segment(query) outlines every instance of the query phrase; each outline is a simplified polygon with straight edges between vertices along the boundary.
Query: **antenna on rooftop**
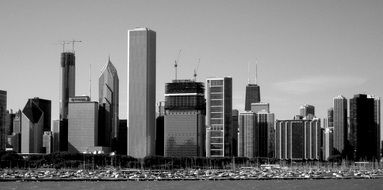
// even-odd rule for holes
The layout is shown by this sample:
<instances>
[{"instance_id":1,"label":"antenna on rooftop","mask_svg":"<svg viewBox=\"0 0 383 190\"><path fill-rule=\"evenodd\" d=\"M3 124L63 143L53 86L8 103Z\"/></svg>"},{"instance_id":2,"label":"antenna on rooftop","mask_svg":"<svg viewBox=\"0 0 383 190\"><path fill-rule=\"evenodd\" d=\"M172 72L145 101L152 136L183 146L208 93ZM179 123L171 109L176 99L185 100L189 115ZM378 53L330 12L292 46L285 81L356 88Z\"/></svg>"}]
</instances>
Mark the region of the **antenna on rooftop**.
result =
<instances>
[{"instance_id":1,"label":"antenna on rooftop","mask_svg":"<svg viewBox=\"0 0 383 190\"><path fill-rule=\"evenodd\" d=\"M177 69L179 61L180 55L182 50L180 49L176 60L175 61L174 67L175 69L175 80L177 80Z\"/></svg>"},{"instance_id":2,"label":"antenna on rooftop","mask_svg":"<svg viewBox=\"0 0 383 190\"><path fill-rule=\"evenodd\" d=\"M255 83L256 85L258 81L257 80L258 75L257 70L257 64L254 66L256 66L255 69Z\"/></svg>"},{"instance_id":3,"label":"antenna on rooftop","mask_svg":"<svg viewBox=\"0 0 383 190\"><path fill-rule=\"evenodd\" d=\"M196 81L197 75L198 70L200 62L200 58L199 57L197 66L194 70L194 73L193 78L194 76L194 81Z\"/></svg>"},{"instance_id":4,"label":"antenna on rooftop","mask_svg":"<svg viewBox=\"0 0 383 190\"><path fill-rule=\"evenodd\" d=\"M91 100L91 64L89 64L89 96Z\"/></svg>"},{"instance_id":5,"label":"antenna on rooftop","mask_svg":"<svg viewBox=\"0 0 383 190\"><path fill-rule=\"evenodd\" d=\"M248 65L248 84L250 84L250 63L249 61L247 67Z\"/></svg>"}]
</instances>

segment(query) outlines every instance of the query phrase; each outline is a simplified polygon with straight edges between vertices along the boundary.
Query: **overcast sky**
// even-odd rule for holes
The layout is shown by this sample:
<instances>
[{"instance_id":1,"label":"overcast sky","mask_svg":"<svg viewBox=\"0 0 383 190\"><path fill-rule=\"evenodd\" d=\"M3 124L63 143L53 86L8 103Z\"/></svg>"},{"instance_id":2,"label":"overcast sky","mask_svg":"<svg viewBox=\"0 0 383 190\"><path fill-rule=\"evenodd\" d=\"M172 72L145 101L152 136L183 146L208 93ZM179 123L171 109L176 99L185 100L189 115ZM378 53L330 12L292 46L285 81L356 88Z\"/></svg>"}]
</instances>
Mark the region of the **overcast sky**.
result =
<instances>
[{"instance_id":1,"label":"overcast sky","mask_svg":"<svg viewBox=\"0 0 383 190\"><path fill-rule=\"evenodd\" d=\"M91 79L92 99L98 100L98 79L101 69L107 62L109 54L118 72L120 80L120 118L126 118L127 60L127 30L137 27L147 27L157 32L157 101L164 99L164 85L174 78L173 64L181 48L178 78L192 78L193 72L199 58L198 80L205 82L208 76L233 76L233 107L240 110L244 109L245 88L248 78L247 64L250 63L250 77L254 82L255 72L255 63L258 63L258 80L261 87L261 101L271 103L271 111L275 113L277 119L291 119L298 111L300 104L311 104L315 106L317 117L324 117L328 108L332 105L332 98L341 94L349 98L358 93L365 93L383 96L383 23L383 0L298 0L200 1L142 1L55 1L47 0L21 1L1 0L0 5L0 89L8 91L8 109L22 109L28 98L38 97L52 100L52 119L58 119L59 101L59 76L61 47L58 41L75 39L84 41L76 46L76 95L89 95L89 65L92 65Z\"/></svg>"}]
</instances>

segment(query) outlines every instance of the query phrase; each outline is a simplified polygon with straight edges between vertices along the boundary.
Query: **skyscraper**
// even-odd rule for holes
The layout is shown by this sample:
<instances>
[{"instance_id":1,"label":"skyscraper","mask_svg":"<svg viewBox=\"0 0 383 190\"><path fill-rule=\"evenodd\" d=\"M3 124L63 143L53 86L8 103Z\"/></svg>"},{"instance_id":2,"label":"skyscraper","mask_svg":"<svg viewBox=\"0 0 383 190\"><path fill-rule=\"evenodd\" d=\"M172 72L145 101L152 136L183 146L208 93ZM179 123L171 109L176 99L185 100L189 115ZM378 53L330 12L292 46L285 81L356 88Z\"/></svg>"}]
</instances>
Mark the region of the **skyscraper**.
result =
<instances>
[{"instance_id":1,"label":"skyscraper","mask_svg":"<svg viewBox=\"0 0 383 190\"><path fill-rule=\"evenodd\" d=\"M60 150L65 152L68 148L68 106L69 98L74 97L75 95L75 56L74 52L62 52L61 55L61 76L60 81L61 79L60 106Z\"/></svg>"},{"instance_id":2,"label":"skyscraper","mask_svg":"<svg viewBox=\"0 0 383 190\"><path fill-rule=\"evenodd\" d=\"M246 157L251 158L256 157L258 149L259 144L257 141L259 138L259 131L255 129L257 128L256 115L254 112L248 111L244 111L246 112L241 112L239 115L239 123L238 144L238 156L241 157Z\"/></svg>"},{"instance_id":3,"label":"skyscraper","mask_svg":"<svg viewBox=\"0 0 383 190\"><path fill-rule=\"evenodd\" d=\"M7 106L7 92L2 90L0 90L0 151L3 150L5 150L6 146L6 138L5 125L6 125L5 121Z\"/></svg>"},{"instance_id":4,"label":"skyscraper","mask_svg":"<svg viewBox=\"0 0 383 190\"><path fill-rule=\"evenodd\" d=\"M206 136L207 134L206 143L206 157L216 157L233 156L233 140L234 130L232 126L232 77L224 77L222 78L208 78L206 84L206 125L207 129Z\"/></svg>"},{"instance_id":5,"label":"skyscraper","mask_svg":"<svg viewBox=\"0 0 383 190\"><path fill-rule=\"evenodd\" d=\"M156 33L150 29L144 28L136 28L136 29L128 31L128 88L127 115L128 125L128 155L138 158L141 158L155 154L155 111L156 81Z\"/></svg>"},{"instance_id":6,"label":"skyscraper","mask_svg":"<svg viewBox=\"0 0 383 190\"><path fill-rule=\"evenodd\" d=\"M261 101L260 94L260 88L257 83L257 64L256 67L255 78L255 82L256 83L252 84L250 79L250 75L249 73L248 83L246 87L245 98L245 111L251 111L251 104L254 103L258 103Z\"/></svg>"},{"instance_id":7,"label":"skyscraper","mask_svg":"<svg viewBox=\"0 0 383 190\"><path fill-rule=\"evenodd\" d=\"M255 113L257 113L263 110L267 111L265 112L270 112L270 107L269 103L264 103L258 102L260 103L251 103L251 111Z\"/></svg>"},{"instance_id":8,"label":"skyscraper","mask_svg":"<svg viewBox=\"0 0 383 190\"><path fill-rule=\"evenodd\" d=\"M41 99L36 97L29 99L24 108L22 112L21 127L21 153L45 153L43 147L43 135L44 129L50 129L51 121L48 122L46 118L51 118L51 101L49 100Z\"/></svg>"},{"instance_id":9,"label":"skyscraper","mask_svg":"<svg viewBox=\"0 0 383 190\"><path fill-rule=\"evenodd\" d=\"M206 130L205 125L205 109L204 87L203 83L189 80L173 80L173 83L167 83L165 89L165 105L164 128L164 156L169 157L200 157L205 156L205 134Z\"/></svg>"},{"instance_id":10,"label":"skyscraper","mask_svg":"<svg viewBox=\"0 0 383 190\"><path fill-rule=\"evenodd\" d=\"M372 96L363 94L356 94L350 101L350 143L352 147L354 160L379 160L380 158L379 144L380 140L380 133L377 132L380 131L379 121L377 121L380 117L380 111L376 108L380 108L380 99Z\"/></svg>"},{"instance_id":11,"label":"skyscraper","mask_svg":"<svg viewBox=\"0 0 383 190\"><path fill-rule=\"evenodd\" d=\"M343 156L344 158L346 155L345 149L348 142L348 137L347 139L348 134L347 123L347 99L341 95L336 97L333 100L334 105L333 114L333 144L334 142L333 148L334 154L338 154ZM330 119L329 117L329 121L330 123Z\"/></svg>"},{"instance_id":12,"label":"skyscraper","mask_svg":"<svg viewBox=\"0 0 383 190\"><path fill-rule=\"evenodd\" d=\"M119 80L116 68L114 67L109 58L108 62L102 70L101 76L99 78L99 105L100 109L99 118L100 122L99 123L99 128L102 132L99 137L100 145L105 146L111 146L112 142L117 140L118 129L119 115Z\"/></svg>"},{"instance_id":13,"label":"skyscraper","mask_svg":"<svg viewBox=\"0 0 383 190\"><path fill-rule=\"evenodd\" d=\"M315 116L315 107L312 105L304 104L306 105L302 105L300 108L300 114L303 118L304 117L311 119Z\"/></svg>"}]
</instances>

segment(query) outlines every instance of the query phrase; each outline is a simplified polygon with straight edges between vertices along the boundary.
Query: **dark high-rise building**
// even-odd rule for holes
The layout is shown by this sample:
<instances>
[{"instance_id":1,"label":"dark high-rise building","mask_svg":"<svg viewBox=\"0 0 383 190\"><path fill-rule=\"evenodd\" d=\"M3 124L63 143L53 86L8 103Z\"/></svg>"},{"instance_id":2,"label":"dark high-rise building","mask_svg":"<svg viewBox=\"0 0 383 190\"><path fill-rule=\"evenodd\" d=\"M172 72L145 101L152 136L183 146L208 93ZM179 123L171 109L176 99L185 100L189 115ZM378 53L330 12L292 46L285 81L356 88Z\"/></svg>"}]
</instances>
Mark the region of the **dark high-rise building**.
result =
<instances>
[{"instance_id":1,"label":"dark high-rise building","mask_svg":"<svg viewBox=\"0 0 383 190\"><path fill-rule=\"evenodd\" d=\"M137 158L141 158L155 154L155 118L156 76L156 32L146 28L136 28L136 29L128 31L128 88L127 114L128 130L128 155Z\"/></svg>"},{"instance_id":2,"label":"dark high-rise building","mask_svg":"<svg viewBox=\"0 0 383 190\"><path fill-rule=\"evenodd\" d=\"M206 125L207 129L206 134L206 157L220 157L233 156L233 138L232 113L232 77L224 77L222 78L208 78L206 84Z\"/></svg>"},{"instance_id":3,"label":"dark high-rise building","mask_svg":"<svg viewBox=\"0 0 383 190\"><path fill-rule=\"evenodd\" d=\"M102 74L99 78L99 105L100 109L99 118L99 126L100 134L99 141L101 146L111 146L112 142L117 140L118 129L119 115L119 80L116 68L114 67L109 58L108 62L102 70Z\"/></svg>"},{"instance_id":4,"label":"dark high-rise building","mask_svg":"<svg viewBox=\"0 0 383 190\"><path fill-rule=\"evenodd\" d=\"M233 156L237 157L238 155L238 141L239 125L239 111L237 109L233 109L232 114L232 118L233 134Z\"/></svg>"},{"instance_id":5,"label":"dark high-rise building","mask_svg":"<svg viewBox=\"0 0 383 190\"><path fill-rule=\"evenodd\" d=\"M60 82L61 80L60 97L60 150L63 151L67 151L68 145L68 108L69 98L74 97L75 95L75 56L74 52L62 52L61 55L61 75Z\"/></svg>"},{"instance_id":6,"label":"dark high-rise building","mask_svg":"<svg viewBox=\"0 0 383 190\"><path fill-rule=\"evenodd\" d=\"M260 87L256 84L248 84L246 87L245 107L245 111L251 111L251 103L259 103L261 101L260 96Z\"/></svg>"},{"instance_id":7,"label":"dark high-rise building","mask_svg":"<svg viewBox=\"0 0 383 190\"><path fill-rule=\"evenodd\" d=\"M128 154L127 153L127 145L128 137L127 124L127 120L125 119L123 120L119 120L119 130L118 128L119 134L118 132L117 137L118 145L117 154L124 155Z\"/></svg>"},{"instance_id":8,"label":"dark high-rise building","mask_svg":"<svg viewBox=\"0 0 383 190\"><path fill-rule=\"evenodd\" d=\"M251 104L254 103L258 103L261 101L260 92L260 88L257 83L257 67L256 70L255 82L256 83L252 84L249 77L248 82L248 83L246 87L245 98L245 111L251 111Z\"/></svg>"},{"instance_id":9,"label":"dark high-rise building","mask_svg":"<svg viewBox=\"0 0 383 190\"><path fill-rule=\"evenodd\" d=\"M354 160L379 160L380 158L379 146L380 138L380 99L368 95L362 94L356 94L350 101L350 143L352 148Z\"/></svg>"},{"instance_id":10,"label":"dark high-rise building","mask_svg":"<svg viewBox=\"0 0 383 190\"><path fill-rule=\"evenodd\" d=\"M164 128L164 156L169 157L175 156L182 157L199 156L197 157L205 156L205 108L204 87L203 83L189 80L173 80L173 83L167 83L165 89L165 105Z\"/></svg>"},{"instance_id":11,"label":"dark high-rise building","mask_svg":"<svg viewBox=\"0 0 383 190\"><path fill-rule=\"evenodd\" d=\"M5 122L6 117L7 103L7 93L6 91L0 90L0 151L3 150L5 150L6 146L6 133L5 128L6 123Z\"/></svg>"},{"instance_id":12,"label":"dark high-rise building","mask_svg":"<svg viewBox=\"0 0 383 190\"><path fill-rule=\"evenodd\" d=\"M342 96L338 96L333 99L334 106L333 111L333 123L332 123L334 128L333 131L333 148L334 154L342 155L344 158L346 155L345 149L348 143L348 135L347 114L347 99ZM330 119L329 117L329 121L330 123Z\"/></svg>"},{"instance_id":13,"label":"dark high-rise building","mask_svg":"<svg viewBox=\"0 0 383 190\"><path fill-rule=\"evenodd\" d=\"M21 127L21 153L45 153L43 147L43 134L45 128L50 130L51 122L50 120L51 116L51 101L49 100L41 99L36 97L29 99L22 112Z\"/></svg>"}]
</instances>

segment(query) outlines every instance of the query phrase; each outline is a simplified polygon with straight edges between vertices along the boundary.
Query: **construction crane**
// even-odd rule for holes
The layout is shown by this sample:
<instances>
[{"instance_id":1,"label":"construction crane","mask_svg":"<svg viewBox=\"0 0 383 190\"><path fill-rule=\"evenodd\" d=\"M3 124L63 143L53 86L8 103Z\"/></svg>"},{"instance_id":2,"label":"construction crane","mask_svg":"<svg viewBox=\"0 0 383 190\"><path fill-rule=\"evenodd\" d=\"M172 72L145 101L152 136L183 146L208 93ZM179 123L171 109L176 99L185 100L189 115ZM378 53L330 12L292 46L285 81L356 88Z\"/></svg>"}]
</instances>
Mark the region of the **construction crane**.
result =
<instances>
[{"instance_id":1,"label":"construction crane","mask_svg":"<svg viewBox=\"0 0 383 190\"><path fill-rule=\"evenodd\" d=\"M178 53L177 60L176 58L174 66L175 70L175 80L177 80L177 69L179 61L180 56L182 49L180 49Z\"/></svg>"},{"instance_id":2,"label":"construction crane","mask_svg":"<svg viewBox=\"0 0 383 190\"><path fill-rule=\"evenodd\" d=\"M197 77L198 68L200 63L200 57L198 60L198 63L195 69L194 68L194 73L193 78L194 76L194 81L196 81Z\"/></svg>"},{"instance_id":3,"label":"construction crane","mask_svg":"<svg viewBox=\"0 0 383 190\"><path fill-rule=\"evenodd\" d=\"M61 40L62 50L64 53L65 51L65 45L70 44L72 44L72 48L73 54L75 52L74 49L75 43L83 42L78 40L73 40L67 41L63 40L62 42Z\"/></svg>"}]
</instances>

